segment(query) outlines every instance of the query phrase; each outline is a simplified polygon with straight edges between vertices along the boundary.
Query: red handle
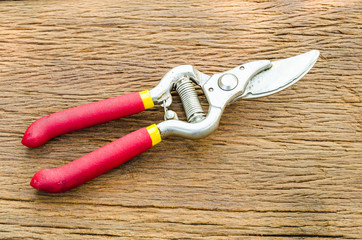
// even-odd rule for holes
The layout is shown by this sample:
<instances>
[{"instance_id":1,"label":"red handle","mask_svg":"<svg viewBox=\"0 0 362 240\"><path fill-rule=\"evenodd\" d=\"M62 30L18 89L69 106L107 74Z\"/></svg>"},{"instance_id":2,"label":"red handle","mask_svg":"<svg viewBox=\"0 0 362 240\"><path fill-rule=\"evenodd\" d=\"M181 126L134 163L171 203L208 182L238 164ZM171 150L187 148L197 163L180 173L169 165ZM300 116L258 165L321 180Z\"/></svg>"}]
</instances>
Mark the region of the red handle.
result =
<instances>
[{"instance_id":1,"label":"red handle","mask_svg":"<svg viewBox=\"0 0 362 240\"><path fill-rule=\"evenodd\" d=\"M143 92L137 92L124 95L91 103L68 109L42 117L30 125L26 131L22 140L23 145L33 148L40 146L52 138L67 133L120 118L140 112L148 108L153 107L153 103L148 91Z\"/></svg>"},{"instance_id":2,"label":"red handle","mask_svg":"<svg viewBox=\"0 0 362 240\"><path fill-rule=\"evenodd\" d=\"M80 185L122 164L132 158L151 148L154 145L161 141L160 134L155 124L149 127L140 129L102 147L59 168L47 169L43 169L35 174L32 179L30 185L39 190L52 193L64 192Z\"/></svg>"}]
</instances>

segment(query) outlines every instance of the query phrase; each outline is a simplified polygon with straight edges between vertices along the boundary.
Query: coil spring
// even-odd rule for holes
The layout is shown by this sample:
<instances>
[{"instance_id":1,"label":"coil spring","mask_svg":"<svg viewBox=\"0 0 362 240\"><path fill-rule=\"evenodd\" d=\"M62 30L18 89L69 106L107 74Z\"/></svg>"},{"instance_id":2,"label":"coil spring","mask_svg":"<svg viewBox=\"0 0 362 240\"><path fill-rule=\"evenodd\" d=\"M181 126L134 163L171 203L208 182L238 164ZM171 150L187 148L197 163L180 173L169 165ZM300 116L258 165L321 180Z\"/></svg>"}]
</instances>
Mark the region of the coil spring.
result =
<instances>
[{"instance_id":1,"label":"coil spring","mask_svg":"<svg viewBox=\"0 0 362 240\"><path fill-rule=\"evenodd\" d=\"M176 90L181 98L188 122L197 122L203 120L205 117L205 113L204 113L202 108L195 88L192 82L189 78L185 77L184 77L176 83Z\"/></svg>"}]
</instances>

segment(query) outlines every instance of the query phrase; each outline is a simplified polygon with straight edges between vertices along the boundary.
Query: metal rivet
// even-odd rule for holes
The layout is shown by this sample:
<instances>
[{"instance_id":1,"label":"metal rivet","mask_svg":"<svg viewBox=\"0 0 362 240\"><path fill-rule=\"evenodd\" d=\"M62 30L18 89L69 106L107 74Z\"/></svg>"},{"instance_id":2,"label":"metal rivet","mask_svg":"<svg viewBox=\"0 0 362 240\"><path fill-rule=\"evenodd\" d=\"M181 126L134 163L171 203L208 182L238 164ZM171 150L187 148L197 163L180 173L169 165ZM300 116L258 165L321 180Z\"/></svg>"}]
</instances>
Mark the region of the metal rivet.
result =
<instances>
[{"instance_id":1,"label":"metal rivet","mask_svg":"<svg viewBox=\"0 0 362 240\"><path fill-rule=\"evenodd\" d=\"M238 69L243 70L246 68L244 66L239 66L241 67Z\"/></svg>"},{"instance_id":2,"label":"metal rivet","mask_svg":"<svg viewBox=\"0 0 362 240\"><path fill-rule=\"evenodd\" d=\"M214 89L212 87L208 89L210 92L213 92Z\"/></svg>"}]
</instances>

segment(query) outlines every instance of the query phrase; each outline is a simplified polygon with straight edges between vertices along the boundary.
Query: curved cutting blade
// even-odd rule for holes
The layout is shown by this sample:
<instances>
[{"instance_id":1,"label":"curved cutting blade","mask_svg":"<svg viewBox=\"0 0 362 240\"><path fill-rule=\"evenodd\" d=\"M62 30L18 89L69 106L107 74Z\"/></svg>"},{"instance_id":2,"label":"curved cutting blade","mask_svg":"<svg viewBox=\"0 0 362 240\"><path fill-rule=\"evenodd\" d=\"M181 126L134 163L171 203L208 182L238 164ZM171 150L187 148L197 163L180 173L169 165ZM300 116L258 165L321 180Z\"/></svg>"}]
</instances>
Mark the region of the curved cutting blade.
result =
<instances>
[{"instance_id":1,"label":"curved cutting blade","mask_svg":"<svg viewBox=\"0 0 362 240\"><path fill-rule=\"evenodd\" d=\"M305 75L313 66L317 60L319 56L319 51L313 49L312 51L299 55L289 58L273 62L270 68L258 74L250 80L241 98L246 99L261 97L269 95L275 93L284 89L295 83Z\"/></svg>"}]
</instances>

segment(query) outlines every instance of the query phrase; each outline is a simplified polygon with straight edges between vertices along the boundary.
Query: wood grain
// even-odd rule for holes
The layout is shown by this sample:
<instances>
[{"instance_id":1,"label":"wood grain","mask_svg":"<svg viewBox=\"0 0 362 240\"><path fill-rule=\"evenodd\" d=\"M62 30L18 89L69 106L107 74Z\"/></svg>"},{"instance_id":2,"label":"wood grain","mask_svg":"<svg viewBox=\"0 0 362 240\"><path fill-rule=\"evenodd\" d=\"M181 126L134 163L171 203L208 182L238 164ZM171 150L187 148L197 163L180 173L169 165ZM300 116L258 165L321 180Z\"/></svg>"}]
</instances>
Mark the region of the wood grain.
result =
<instances>
[{"instance_id":1,"label":"wood grain","mask_svg":"<svg viewBox=\"0 0 362 240\"><path fill-rule=\"evenodd\" d=\"M299 1L150 1L69 1L0 1L0 8L0 185L0 239L7 239L245 239L325 239L338 238L355 239L362 238L362 191L361 96L362 86L361 43L362 5L360 1L327 0ZM162 121L162 110L158 108L133 116L62 136L37 149L28 149L20 144L22 135L30 123L42 116L74 106L131 92L152 88L169 69L181 64L191 64L208 74L219 72L248 61L264 59L274 60L296 55L314 49L321 50L321 56L314 68L300 82L277 94L264 98L237 102L226 109L218 130L207 138L195 141L175 137L167 140L118 168L70 192L54 195L37 192L28 185L34 173L40 169L60 166L138 128ZM173 110L182 112L181 103L177 100Z\"/></svg>"}]
</instances>

